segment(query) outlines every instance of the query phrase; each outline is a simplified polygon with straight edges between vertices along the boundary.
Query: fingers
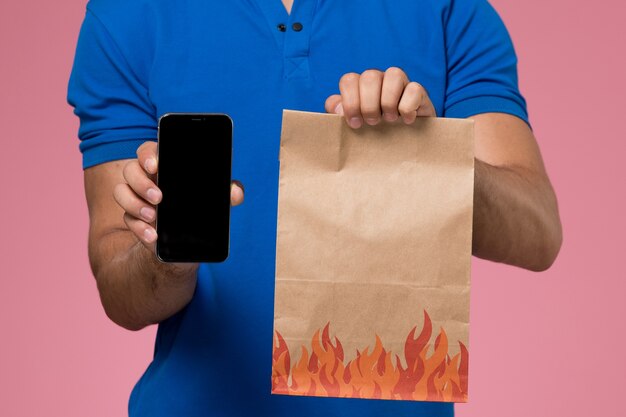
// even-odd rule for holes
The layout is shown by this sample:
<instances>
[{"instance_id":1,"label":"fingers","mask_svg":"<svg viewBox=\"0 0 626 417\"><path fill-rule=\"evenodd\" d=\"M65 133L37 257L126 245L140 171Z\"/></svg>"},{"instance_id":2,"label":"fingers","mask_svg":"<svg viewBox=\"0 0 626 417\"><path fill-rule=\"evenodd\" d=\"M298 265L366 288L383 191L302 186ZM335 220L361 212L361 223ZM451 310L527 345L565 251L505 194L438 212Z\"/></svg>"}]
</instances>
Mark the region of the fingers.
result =
<instances>
[{"instance_id":1,"label":"fingers","mask_svg":"<svg viewBox=\"0 0 626 417\"><path fill-rule=\"evenodd\" d=\"M158 169L157 156L157 146L155 142L144 142L137 150L137 161L132 161L124 168L124 177L131 189L140 197L154 205L158 204L162 198L162 193L153 180ZM241 204L244 198L244 188L242 183L234 179L231 188L231 204L234 206ZM132 202L127 198L128 208L137 209L137 201ZM128 212L138 218L136 210ZM148 213L148 210L144 210L144 214Z\"/></svg>"},{"instance_id":2,"label":"fingers","mask_svg":"<svg viewBox=\"0 0 626 417\"><path fill-rule=\"evenodd\" d=\"M367 70L361 74L359 85L360 106L361 114L366 123L370 125L375 125L380 122L381 114L381 95L384 75L381 71L375 70Z\"/></svg>"},{"instance_id":3,"label":"fingers","mask_svg":"<svg viewBox=\"0 0 626 417\"><path fill-rule=\"evenodd\" d=\"M380 100L384 120L391 122L395 121L399 118L398 107L399 103L405 88L409 81L405 73L400 68L392 67L385 72Z\"/></svg>"},{"instance_id":4,"label":"fingers","mask_svg":"<svg viewBox=\"0 0 626 417\"><path fill-rule=\"evenodd\" d=\"M155 253L157 235L155 230L156 210L155 206L162 201L162 193L154 181L158 169L157 156L157 146L155 142L145 142L137 149L137 158L130 161L123 167L123 177L126 182L115 185L113 196L118 205L124 210L124 220L127 226L148 249ZM244 197L244 185L239 181L233 179L230 196L231 205L236 206L242 204Z\"/></svg>"},{"instance_id":5,"label":"fingers","mask_svg":"<svg viewBox=\"0 0 626 417\"><path fill-rule=\"evenodd\" d=\"M124 221L129 229L147 248L153 252L155 251L156 233L154 226L154 221L156 217L156 212L153 206L149 205L143 200L139 198L127 184L118 184L114 190L114 197L116 201L124 210Z\"/></svg>"},{"instance_id":6,"label":"fingers","mask_svg":"<svg viewBox=\"0 0 626 417\"><path fill-rule=\"evenodd\" d=\"M344 115L348 125L355 129L361 127L364 122L370 125L376 125L383 119L389 122L397 121L401 116L403 123L412 124L418 116L436 116L436 111L424 87L416 82L410 82L407 75L402 69L395 67L390 67L384 73L377 70L366 70L362 74L348 73L342 76L339 82L340 93L328 97L325 103L326 112Z\"/></svg>"},{"instance_id":7,"label":"fingers","mask_svg":"<svg viewBox=\"0 0 626 417\"><path fill-rule=\"evenodd\" d=\"M135 159L128 162L125 166L123 172L123 176L126 182L132 190L141 198L154 205L158 204L162 200L162 195L161 191L152 180L148 177L147 173L140 165L139 159Z\"/></svg>"},{"instance_id":8,"label":"fingers","mask_svg":"<svg viewBox=\"0 0 626 417\"><path fill-rule=\"evenodd\" d=\"M144 169L147 174L153 175L157 173L157 169L158 165L157 160L157 142L147 141L140 145L136 152L139 165Z\"/></svg>"},{"instance_id":9,"label":"fingers","mask_svg":"<svg viewBox=\"0 0 626 417\"><path fill-rule=\"evenodd\" d=\"M123 172L123 176L126 183L120 183L115 186L113 196L116 201L124 211L124 220L127 226L144 245L153 252L155 251L156 233L154 226L156 215L155 205L161 201L162 195L159 189L149 177L147 172L140 166L139 159L135 159L128 162L124 167ZM151 151L144 148L143 152L147 153ZM142 150L140 146L138 153Z\"/></svg>"},{"instance_id":10,"label":"fingers","mask_svg":"<svg viewBox=\"0 0 626 417\"><path fill-rule=\"evenodd\" d=\"M125 210L124 220L128 227L143 244L151 250L155 249L154 243L157 237L156 231L154 226L156 218L156 211L153 205L138 196L136 192L128 184L120 183L114 189L114 200ZM236 206L242 204L244 199L244 188L240 181L234 180L231 186L231 205Z\"/></svg>"},{"instance_id":11,"label":"fingers","mask_svg":"<svg viewBox=\"0 0 626 417\"><path fill-rule=\"evenodd\" d=\"M344 114L343 110L342 101L341 95L336 94L328 97L325 103L325 110L329 113L342 115Z\"/></svg>"},{"instance_id":12,"label":"fingers","mask_svg":"<svg viewBox=\"0 0 626 417\"><path fill-rule=\"evenodd\" d=\"M435 116L435 110L424 88L419 83L411 82L406 85L398 106L398 110L405 124L410 124L414 122L417 116Z\"/></svg>"},{"instance_id":13,"label":"fingers","mask_svg":"<svg viewBox=\"0 0 626 417\"><path fill-rule=\"evenodd\" d=\"M114 189L114 199L124 211L124 220L127 226L148 249L155 253L155 244L157 236L154 224L156 217L155 205L162 200L162 192L153 181L157 172L157 143L150 141L146 141L137 150L137 158L130 161L124 166L123 175L125 182L117 185Z\"/></svg>"},{"instance_id":14,"label":"fingers","mask_svg":"<svg viewBox=\"0 0 626 417\"><path fill-rule=\"evenodd\" d=\"M339 83L339 87L341 95L343 112L344 112L344 116L350 127L357 129L362 125L363 121L361 113L360 96L359 85L360 75L355 73L348 73L341 77Z\"/></svg>"},{"instance_id":15,"label":"fingers","mask_svg":"<svg viewBox=\"0 0 626 417\"><path fill-rule=\"evenodd\" d=\"M153 205L150 204L141 198L132 190L128 184L120 183L114 189L114 199L124 210L128 214L136 218L141 219L145 222L152 223L155 219L156 215L156 211Z\"/></svg>"},{"instance_id":16,"label":"fingers","mask_svg":"<svg viewBox=\"0 0 626 417\"><path fill-rule=\"evenodd\" d=\"M138 218L134 217L128 213L124 213L124 220L127 226L148 249L154 253L156 252L156 242L157 236L156 231L152 225L145 222Z\"/></svg>"}]
</instances>

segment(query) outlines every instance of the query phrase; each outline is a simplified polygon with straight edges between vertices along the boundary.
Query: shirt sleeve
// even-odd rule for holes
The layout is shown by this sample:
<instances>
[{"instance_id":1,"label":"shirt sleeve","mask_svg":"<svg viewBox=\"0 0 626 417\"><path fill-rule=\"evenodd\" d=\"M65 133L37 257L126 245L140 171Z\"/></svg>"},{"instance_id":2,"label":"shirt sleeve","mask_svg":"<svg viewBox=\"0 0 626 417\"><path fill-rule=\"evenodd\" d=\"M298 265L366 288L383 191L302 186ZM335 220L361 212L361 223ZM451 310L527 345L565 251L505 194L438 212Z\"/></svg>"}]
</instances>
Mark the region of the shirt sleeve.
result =
<instances>
[{"instance_id":1,"label":"shirt sleeve","mask_svg":"<svg viewBox=\"0 0 626 417\"><path fill-rule=\"evenodd\" d=\"M511 39L507 30L498 14L486 0L451 0L447 14L444 18L446 37L447 74L448 75L443 116L463 118L482 113L497 112L512 114L529 123L526 103L518 88L517 59Z\"/></svg>"},{"instance_id":2,"label":"shirt sleeve","mask_svg":"<svg viewBox=\"0 0 626 417\"><path fill-rule=\"evenodd\" d=\"M79 148L83 156L83 169L105 162L135 157L136 148L146 140L155 140L157 136L156 111L149 97L146 78L133 69L110 33L99 18L88 9L80 31L74 62L68 86L68 103L74 107L74 113L81 119L78 135L80 142Z\"/></svg>"}]
</instances>

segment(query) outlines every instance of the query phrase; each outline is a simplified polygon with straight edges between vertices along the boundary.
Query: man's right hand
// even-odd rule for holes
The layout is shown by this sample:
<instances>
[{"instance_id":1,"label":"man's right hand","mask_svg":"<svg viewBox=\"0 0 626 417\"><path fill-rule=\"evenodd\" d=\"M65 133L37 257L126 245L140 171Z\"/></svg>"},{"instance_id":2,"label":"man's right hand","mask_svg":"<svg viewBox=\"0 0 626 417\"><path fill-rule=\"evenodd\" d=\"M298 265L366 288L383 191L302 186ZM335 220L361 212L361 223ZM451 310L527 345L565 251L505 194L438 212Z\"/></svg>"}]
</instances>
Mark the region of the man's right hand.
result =
<instances>
[{"instance_id":1,"label":"man's right hand","mask_svg":"<svg viewBox=\"0 0 626 417\"><path fill-rule=\"evenodd\" d=\"M155 227L155 205L161 201L162 194L155 182L158 167L156 142L149 141L142 144L137 151L137 158L104 163L88 168L84 172L85 192L89 210L90 223L89 236L89 258L92 270L97 282L102 303L107 314L114 322L128 329L136 330L161 321L181 310L191 299L195 289L197 264L164 264L157 260L155 253L156 232ZM243 187L234 180L231 189L231 202L233 206L243 203Z\"/></svg>"},{"instance_id":2,"label":"man's right hand","mask_svg":"<svg viewBox=\"0 0 626 417\"><path fill-rule=\"evenodd\" d=\"M125 164L123 171L124 182L116 184L113 193L114 199L124 211L124 221L128 228L151 252L155 253L155 246L157 237L155 227L156 212L155 207L162 200L162 193L155 182L158 169L157 152L157 143L149 141L144 143L137 149L137 159L132 159ZM244 191L239 181L233 181L231 188L231 204L235 206L243 203Z\"/></svg>"}]
</instances>

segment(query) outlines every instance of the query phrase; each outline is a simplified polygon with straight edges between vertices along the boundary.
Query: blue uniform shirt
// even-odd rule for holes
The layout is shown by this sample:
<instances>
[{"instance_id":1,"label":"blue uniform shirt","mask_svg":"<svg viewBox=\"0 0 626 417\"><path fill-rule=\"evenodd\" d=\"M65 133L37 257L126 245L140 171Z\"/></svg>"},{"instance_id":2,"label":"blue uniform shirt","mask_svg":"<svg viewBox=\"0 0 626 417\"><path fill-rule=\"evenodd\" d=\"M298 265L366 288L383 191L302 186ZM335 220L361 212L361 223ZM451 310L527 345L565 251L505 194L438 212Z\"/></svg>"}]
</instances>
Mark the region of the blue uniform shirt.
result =
<instances>
[{"instance_id":1,"label":"blue uniform shirt","mask_svg":"<svg viewBox=\"0 0 626 417\"><path fill-rule=\"evenodd\" d=\"M439 116L462 117L488 112L505 112L527 120L525 102L517 88L516 55L504 25L486 0L296 0L289 16L279 0L91 0L80 34L67 98L80 118L80 144L85 168L108 161L134 157L136 148L145 140L156 140L157 119L166 112L227 112L234 121L233 177L243 181L247 192L244 205L232 209L230 257L225 263L201 266L194 298L184 310L159 325L153 361L130 394L130 416L395 416L453 416L453 404L439 403L298 397L270 395L279 144L282 108L322 112L326 97L338 92L338 81L344 73L398 66L427 89Z\"/></svg>"}]
</instances>

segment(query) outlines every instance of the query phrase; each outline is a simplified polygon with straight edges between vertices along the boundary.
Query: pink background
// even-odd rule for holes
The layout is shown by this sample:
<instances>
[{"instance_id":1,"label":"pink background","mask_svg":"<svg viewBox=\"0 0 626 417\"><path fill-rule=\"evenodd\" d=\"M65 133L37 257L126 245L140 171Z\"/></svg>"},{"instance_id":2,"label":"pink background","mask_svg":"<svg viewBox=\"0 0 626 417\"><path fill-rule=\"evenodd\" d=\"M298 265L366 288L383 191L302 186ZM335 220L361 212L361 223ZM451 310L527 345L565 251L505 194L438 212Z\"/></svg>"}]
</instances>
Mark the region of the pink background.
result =
<instances>
[{"instance_id":1,"label":"pink background","mask_svg":"<svg viewBox=\"0 0 626 417\"><path fill-rule=\"evenodd\" d=\"M529 0L521 1L492 0L512 33L519 57L521 88L528 100L531 119L560 201L565 237L561 255L550 271L540 274L476 260L474 264L471 315L470 404L456 406L458 417L596 416L613 417L624 414L620 404L626 385L626 368L624 364L626 275L623 267L625 246L625 143L626 50L618 38L625 39L623 2L616 0L586 2ZM133 333L114 326L103 313L87 261L86 242L88 220L83 196L81 168L76 136L77 122L64 98L79 26L84 14L85 0L3 2L0 7L0 112L2 123L0 162L0 416L124 416L130 389L150 360L155 328Z\"/></svg>"}]
</instances>

